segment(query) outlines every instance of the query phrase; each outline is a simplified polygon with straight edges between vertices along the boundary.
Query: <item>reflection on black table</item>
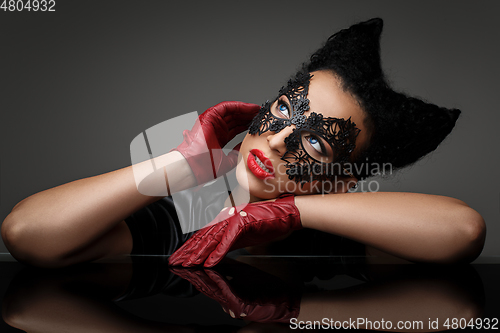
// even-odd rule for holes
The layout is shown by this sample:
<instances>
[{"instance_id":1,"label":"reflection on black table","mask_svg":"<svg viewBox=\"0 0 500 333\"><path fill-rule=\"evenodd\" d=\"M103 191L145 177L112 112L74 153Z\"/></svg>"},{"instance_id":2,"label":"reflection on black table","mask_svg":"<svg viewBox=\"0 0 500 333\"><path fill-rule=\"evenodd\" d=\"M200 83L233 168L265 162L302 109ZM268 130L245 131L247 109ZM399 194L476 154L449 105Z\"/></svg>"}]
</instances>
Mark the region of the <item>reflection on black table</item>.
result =
<instances>
[{"instance_id":1,"label":"reflection on black table","mask_svg":"<svg viewBox=\"0 0 500 333\"><path fill-rule=\"evenodd\" d=\"M59 270L46 270L27 268L20 272L12 282L3 303L3 318L11 326L30 332L163 332L167 331L196 332L265 332L296 331L296 327L309 327L314 323L324 323L325 318L339 322L362 318L368 321L391 321L395 326L398 321L421 321L423 326L413 331L429 331L429 318L443 324L446 318L462 318L469 319L480 317L484 306L484 293L481 279L472 266L380 265L368 265L337 258L296 258L243 256L235 260L227 259L213 269L195 269L173 268L166 265L168 257L150 257L134 258L133 263L92 263ZM161 294L166 295L159 306L166 314L154 320L144 318L124 309L119 301L137 302L144 298ZM213 322L200 324L199 316L208 311L220 311L220 316L213 316ZM190 308L189 313L178 313L186 310L176 306L176 301L189 296ZM341 277L347 277L352 282L347 286L339 281L346 281ZM207 303L205 295L216 301Z\"/></svg>"}]
</instances>

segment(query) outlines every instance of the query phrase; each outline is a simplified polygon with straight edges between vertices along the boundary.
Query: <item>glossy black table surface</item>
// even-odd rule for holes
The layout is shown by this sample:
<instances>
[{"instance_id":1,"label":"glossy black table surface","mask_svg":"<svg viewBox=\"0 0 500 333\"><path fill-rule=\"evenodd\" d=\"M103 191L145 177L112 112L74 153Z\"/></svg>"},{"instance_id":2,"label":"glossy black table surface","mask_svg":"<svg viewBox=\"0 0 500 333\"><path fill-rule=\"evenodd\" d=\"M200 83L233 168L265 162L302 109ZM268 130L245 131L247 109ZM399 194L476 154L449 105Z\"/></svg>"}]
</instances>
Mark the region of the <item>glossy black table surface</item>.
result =
<instances>
[{"instance_id":1,"label":"glossy black table surface","mask_svg":"<svg viewBox=\"0 0 500 333\"><path fill-rule=\"evenodd\" d=\"M467 331L482 331L499 329L500 305L500 258L481 258L469 265L422 265L379 262L362 257L296 257L242 256L228 258L212 269L171 268L167 265L168 257L157 256L119 257L62 269L41 269L24 266L7 255L0 255L1 274L2 317L0 332L142 332L283 332L310 331L343 327L399 331L421 331L444 330L462 327Z\"/></svg>"}]
</instances>

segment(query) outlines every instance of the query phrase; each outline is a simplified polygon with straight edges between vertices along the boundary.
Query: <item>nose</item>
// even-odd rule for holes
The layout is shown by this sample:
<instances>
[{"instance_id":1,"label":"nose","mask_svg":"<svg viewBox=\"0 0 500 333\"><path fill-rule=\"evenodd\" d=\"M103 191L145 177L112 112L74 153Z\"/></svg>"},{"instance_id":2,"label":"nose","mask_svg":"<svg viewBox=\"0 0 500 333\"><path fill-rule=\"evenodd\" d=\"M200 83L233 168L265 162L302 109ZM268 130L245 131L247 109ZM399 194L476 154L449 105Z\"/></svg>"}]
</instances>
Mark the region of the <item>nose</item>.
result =
<instances>
[{"instance_id":1,"label":"nose","mask_svg":"<svg viewBox=\"0 0 500 333\"><path fill-rule=\"evenodd\" d=\"M286 150L285 139L287 137L292 133L295 126L287 126L279 132L270 132L273 134L268 135L267 140L270 148L281 156L285 154Z\"/></svg>"}]
</instances>

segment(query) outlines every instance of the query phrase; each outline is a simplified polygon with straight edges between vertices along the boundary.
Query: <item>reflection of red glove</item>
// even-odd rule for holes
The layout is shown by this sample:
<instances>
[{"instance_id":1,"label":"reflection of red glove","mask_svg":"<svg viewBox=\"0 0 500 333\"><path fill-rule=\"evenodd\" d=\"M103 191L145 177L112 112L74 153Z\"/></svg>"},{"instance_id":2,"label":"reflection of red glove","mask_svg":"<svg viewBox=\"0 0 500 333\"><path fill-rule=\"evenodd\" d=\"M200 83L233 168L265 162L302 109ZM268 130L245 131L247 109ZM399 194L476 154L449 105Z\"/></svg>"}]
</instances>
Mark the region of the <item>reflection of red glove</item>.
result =
<instances>
[{"instance_id":1,"label":"reflection of red glove","mask_svg":"<svg viewBox=\"0 0 500 333\"><path fill-rule=\"evenodd\" d=\"M275 202L270 201L239 206L236 210L232 208L224 210L216 217L216 221L222 221L207 226L197 232L169 258L169 264L189 267L203 264L207 268L215 265L230 251L244 247L266 243L295 230L302 228L299 211L294 203L294 196L289 195L279 198Z\"/></svg>"},{"instance_id":2,"label":"reflection of red glove","mask_svg":"<svg viewBox=\"0 0 500 333\"><path fill-rule=\"evenodd\" d=\"M238 134L247 129L249 124L260 109L258 105L233 101L231 102L222 102L210 108L198 117L198 121L190 131L186 130L183 132L184 140L175 150L179 151L186 159L189 164L198 184L202 184L214 179L230 170L236 166L237 162L239 146L235 147L233 151L227 156L223 153L222 148Z\"/></svg>"},{"instance_id":3,"label":"reflection of red glove","mask_svg":"<svg viewBox=\"0 0 500 333\"><path fill-rule=\"evenodd\" d=\"M216 271L209 269L202 270L183 268L171 268L172 272L189 281L197 290L218 302L231 317L258 322L276 322L289 323L290 318L297 318L300 310L300 290L291 288L283 281L274 276L261 271L251 266L239 264L229 271L223 270L219 272L220 265ZM223 276L231 276L230 281Z\"/></svg>"}]
</instances>

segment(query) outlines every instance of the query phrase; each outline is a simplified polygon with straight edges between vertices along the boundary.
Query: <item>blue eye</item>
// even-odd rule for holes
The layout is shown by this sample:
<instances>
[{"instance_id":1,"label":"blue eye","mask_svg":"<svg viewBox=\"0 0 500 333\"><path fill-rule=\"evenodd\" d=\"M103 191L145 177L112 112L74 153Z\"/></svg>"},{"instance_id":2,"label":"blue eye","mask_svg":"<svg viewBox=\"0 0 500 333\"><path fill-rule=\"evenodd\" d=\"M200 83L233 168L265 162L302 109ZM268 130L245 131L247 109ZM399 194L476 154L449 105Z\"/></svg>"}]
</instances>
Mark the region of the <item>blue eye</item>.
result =
<instances>
[{"instance_id":1,"label":"blue eye","mask_svg":"<svg viewBox=\"0 0 500 333\"><path fill-rule=\"evenodd\" d=\"M306 139L312 147L313 148L319 153L321 154L325 154L324 153L322 146L317 137L316 137L312 135L308 135L306 138Z\"/></svg>"},{"instance_id":2,"label":"blue eye","mask_svg":"<svg viewBox=\"0 0 500 333\"><path fill-rule=\"evenodd\" d=\"M284 104L280 103L278 106L278 109L284 116L289 117L290 117L290 113L287 106Z\"/></svg>"}]
</instances>

